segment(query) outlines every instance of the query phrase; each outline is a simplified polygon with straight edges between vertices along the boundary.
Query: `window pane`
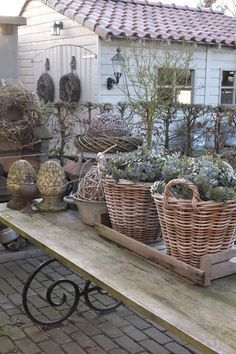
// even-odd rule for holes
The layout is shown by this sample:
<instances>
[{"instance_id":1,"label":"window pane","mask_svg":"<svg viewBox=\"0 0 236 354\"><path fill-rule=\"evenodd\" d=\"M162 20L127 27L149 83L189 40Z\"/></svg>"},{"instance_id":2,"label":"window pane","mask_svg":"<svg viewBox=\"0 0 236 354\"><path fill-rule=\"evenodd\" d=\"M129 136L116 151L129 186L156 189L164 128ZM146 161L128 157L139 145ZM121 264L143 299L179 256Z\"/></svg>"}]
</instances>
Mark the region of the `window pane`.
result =
<instances>
[{"instance_id":1,"label":"window pane","mask_svg":"<svg viewBox=\"0 0 236 354\"><path fill-rule=\"evenodd\" d=\"M173 103L174 99L174 92L173 88L169 87L170 88L160 88L158 92L159 99L160 103L164 102L165 103Z\"/></svg>"},{"instance_id":2,"label":"window pane","mask_svg":"<svg viewBox=\"0 0 236 354\"><path fill-rule=\"evenodd\" d=\"M159 84L160 86L167 85L173 85L174 81L174 70L172 69L166 68L162 68L158 70L159 76Z\"/></svg>"},{"instance_id":3,"label":"window pane","mask_svg":"<svg viewBox=\"0 0 236 354\"><path fill-rule=\"evenodd\" d=\"M185 89L187 90L181 89L177 91L177 95L176 99L178 103L185 104L191 104L191 89Z\"/></svg>"},{"instance_id":4,"label":"window pane","mask_svg":"<svg viewBox=\"0 0 236 354\"><path fill-rule=\"evenodd\" d=\"M192 77L191 72L190 70L177 70L176 73L176 80L175 84L178 86L190 86L192 85L191 80L192 82L191 77Z\"/></svg>"},{"instance_id":5,"label":"window pane","mask_svg":"<svg viewBox=\"0 0 236 354\"><path fill-rule=\"evenodd\" d=\"M231 89L222 89L221 94L221 104L233 104L233 90Z\"/></svg>"},{"instance_id":6,"label":"window pane","mask_svg":"<svg viewBox=\"0 0 236 354\"><path fill-rule=\"evenodd\" d=\"M233 86L234 80L234 78L235 72L231 71L223 71L222 76L222 86Z\"/></svg>"}]
</instances>

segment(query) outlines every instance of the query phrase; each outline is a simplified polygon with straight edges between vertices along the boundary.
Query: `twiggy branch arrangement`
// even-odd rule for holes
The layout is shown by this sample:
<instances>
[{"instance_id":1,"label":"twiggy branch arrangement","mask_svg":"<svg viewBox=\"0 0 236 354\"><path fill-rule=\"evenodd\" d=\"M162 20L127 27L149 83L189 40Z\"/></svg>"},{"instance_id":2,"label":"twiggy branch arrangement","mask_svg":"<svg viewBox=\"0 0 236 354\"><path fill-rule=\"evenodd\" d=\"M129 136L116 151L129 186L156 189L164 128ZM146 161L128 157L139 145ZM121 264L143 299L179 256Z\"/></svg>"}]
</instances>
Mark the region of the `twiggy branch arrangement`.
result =
<instances>
[{"instance_id":1,"label":"twiggy branch arrangement","mask_svg":"<svg viewBox=\"0 0 236 354\"><path fill-rule=\"evenodd\" d=\"M38 140L37 129L43 122L42 112L38 104L38 102L34 94L22 87L10 86L5 86L0 88L0 142L6 142L13 147L17 149L22 149L26 145Z\"/></svg>"}]
</instances>

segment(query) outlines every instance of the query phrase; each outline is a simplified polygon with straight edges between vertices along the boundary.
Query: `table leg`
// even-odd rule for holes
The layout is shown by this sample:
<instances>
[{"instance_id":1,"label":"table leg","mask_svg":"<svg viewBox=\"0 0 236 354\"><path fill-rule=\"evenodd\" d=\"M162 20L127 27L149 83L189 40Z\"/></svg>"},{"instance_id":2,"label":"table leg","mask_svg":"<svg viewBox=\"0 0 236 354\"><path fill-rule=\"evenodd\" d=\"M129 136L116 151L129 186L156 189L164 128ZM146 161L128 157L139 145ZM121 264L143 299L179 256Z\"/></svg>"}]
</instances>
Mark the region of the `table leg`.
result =
<instances>
[{"instance_id":1,"label":"table leg","mask_svg":"<svg viewBox=\"0 0 236 354\"><path fill-rule=\"evenodd\" d=\"M40 325L54 325L58 324L62 322L72 315L76 309L79 303L81 296L83 296L86 304L90 308L100 313L105 313L114 310L121 305L121 302L116 301L103 306L99 306L92 304L90 296L96 292L97 292L101 295L107 295L107 292L104 291L99 287L93 284L89 281L86 281L83 291L80 291L78 285L73 281L65 278L54 281L48 288L46 293L46 297L45 301L54 308L59 307L66 303L67 297L65 293L63 293L62 298L57 301L53 298L53 292L56 287L61 284L70 284L74 291L74 298L73 302L68 310L64 315L59 318L55 320L42 321L33 315L28 305L28 291L32 282L38 273L44 268L50 264L58 260L55 259L51 259L44 262L37 267L35 271L30 274L24 286L22 296L22 302L24 310L27 316L34 322Z\"/></svg>"}]
</instances>

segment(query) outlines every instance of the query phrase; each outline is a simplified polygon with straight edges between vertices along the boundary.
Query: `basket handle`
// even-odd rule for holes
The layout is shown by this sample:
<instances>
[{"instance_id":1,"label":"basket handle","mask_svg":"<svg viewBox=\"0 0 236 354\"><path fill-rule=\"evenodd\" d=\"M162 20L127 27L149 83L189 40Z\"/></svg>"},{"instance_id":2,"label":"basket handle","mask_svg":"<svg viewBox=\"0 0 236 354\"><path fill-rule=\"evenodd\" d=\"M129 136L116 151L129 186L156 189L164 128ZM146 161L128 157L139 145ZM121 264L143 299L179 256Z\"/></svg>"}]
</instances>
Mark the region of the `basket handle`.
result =
<instances>
[{"instance_id":1,"label":"basket handle","mask_svg":"<svg viewBox=\"0 0 236 354\"><path fill-rule=\"evenodd\" d=\"M171 188L176 185L180 184L185 186L189 188L192 192L192 207L195 212L199 212L199 210L197 206L197 202L202 200L201 199L198 190L198 188L191 182L185 179L174 179L170 181L169 181L166 186L164 191L163 198L163 204L165 208L168 208L168 198L170 197L174 197L172 193L171 192Z\"/></svg>"}]
</instances>

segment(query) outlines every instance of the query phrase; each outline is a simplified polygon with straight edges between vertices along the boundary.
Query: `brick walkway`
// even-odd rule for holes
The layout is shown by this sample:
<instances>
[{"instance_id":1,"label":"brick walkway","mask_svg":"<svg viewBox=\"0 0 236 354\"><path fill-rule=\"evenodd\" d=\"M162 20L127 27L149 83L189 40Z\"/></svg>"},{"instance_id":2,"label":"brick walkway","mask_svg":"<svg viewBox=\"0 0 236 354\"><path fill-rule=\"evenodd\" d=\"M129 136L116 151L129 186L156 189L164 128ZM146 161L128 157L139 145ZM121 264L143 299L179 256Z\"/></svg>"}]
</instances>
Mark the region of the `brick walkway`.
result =
<instances>
[{"instance_id":1,"label":"brick walkway","mask_svg":"<svg viewBox=\"0 0 236 354\"><path fill-rule=\"evenodd\" d=\"M59 354L63 353L76 354L102 354L106 353L113 354L138 353L171 354L180 354L201 353L175 336L150 321L139 316L123 305L113 312L105 315L100 315L91 310L81 301L78 308L68 321L52 328L37 326L28 319L23 312L21 294L23 285L29 274L39 264L48 258L45 256L38 256L37 258L33 258L0 264L0 354L18 353L31 354L41 353ZM40 297L44 294L52 279L56 280L63 277L74 280L81 285L85 282L76 274L58 263L54 263L47 267L44 273L38 275L37 280L33 281L29 296L30 302L35 315L45 319L51 319L55 314L55 310L51 309ZM68 301L72 300L72 290L64 285L63 290L68 296ZM55 289L55 299L59 298L62 289ZM94 301L102 301L101 296L94 297ZM69 307L67 303L62 306L64 310Z\"/></svg>"}]
</instances>

